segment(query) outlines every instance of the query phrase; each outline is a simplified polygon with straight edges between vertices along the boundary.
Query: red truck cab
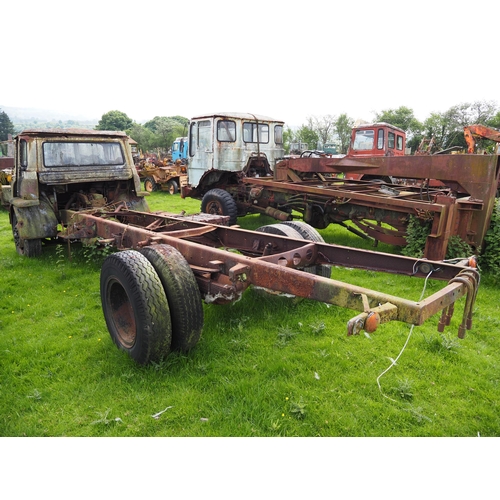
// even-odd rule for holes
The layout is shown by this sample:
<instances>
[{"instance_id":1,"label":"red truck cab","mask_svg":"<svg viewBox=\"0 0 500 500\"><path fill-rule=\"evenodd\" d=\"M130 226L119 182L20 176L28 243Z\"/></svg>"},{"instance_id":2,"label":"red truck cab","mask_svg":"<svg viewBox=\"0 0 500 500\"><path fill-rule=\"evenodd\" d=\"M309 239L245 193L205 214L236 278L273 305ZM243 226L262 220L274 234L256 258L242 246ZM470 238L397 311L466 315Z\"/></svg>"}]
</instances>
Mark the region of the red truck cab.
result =
<instances>
[{"instance_id":1,"label":"red truck cab","mask_svg":"<svg viewBox=\"0 0 500 500\"><path fill-rule=\"evenodd\" d=\"M402 156L405 154L406 142L406 135L405 131L395 126L380 121L379 123L363 124L352 129L351 140L348 153L346 158L358 158L380 156ZM345 172L345 178L353 180L367 180L378 179L378 176L373 176L350 172ZM392 182L391 178L383 177L379 179L388 182Z\"/></svg>"},{"instance_id":2,"label":"red truck cab","mask_svg":"<svg viewBox=\"0 0 500 500\"><path fill-rule=\"evenodd\" d=\"M401 156L405 154L406 140L406 135L404 130L389 124L381 122L382 123L364 124L352 129L351 142L347 157L374 156Z\"/></svg>"}]
</instances>

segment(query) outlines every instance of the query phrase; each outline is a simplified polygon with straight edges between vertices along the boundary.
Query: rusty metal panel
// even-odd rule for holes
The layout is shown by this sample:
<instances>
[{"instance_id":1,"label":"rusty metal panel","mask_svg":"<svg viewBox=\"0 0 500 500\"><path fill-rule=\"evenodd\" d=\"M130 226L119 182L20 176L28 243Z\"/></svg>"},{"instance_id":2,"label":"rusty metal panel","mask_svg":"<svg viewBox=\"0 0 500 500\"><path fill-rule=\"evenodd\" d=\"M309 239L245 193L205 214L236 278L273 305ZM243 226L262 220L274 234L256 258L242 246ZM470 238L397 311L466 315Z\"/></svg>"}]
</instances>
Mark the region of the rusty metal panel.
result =
<instances>
[{"instance_id":1,"label":"rusty metal panel","mask_svg":"<svg viewBox=\"0 0 500 500\"><path fill-rule=\"evenodd\" d=\"M414 215L424 220L432 220L432 229L425 248L425 257L434 260L444 259L450 236L457 235L474 248L480 247L490 223L500 172L498 155L468 155L458 154L454 155L369 157L360 159L319 157L315 158L296 158L284 160L277 165L275 179L244 179L251 193L260 188L253 205L248 205L248 211L265 210L269 205L284 211L288 206L303 212L303 219L319 229L333 222L341 224L349 220L358 228L359 233L351 227L347 228L361 236L367 235L375 239L389 244L404 245L409 215ZM341 172L354 172L358 175L364 174L377 178L396 178L402 180L402 184L382 186L374 181L360 181L337 178ZM388 230L382 227L382 223L390 225L392 229Z\"/></svg>"},{"instance_id":2,"label":"rusty metal panel","mask_svg":"<svg viewBox=\"0 0 500 500\"><path fill-rule=\"evenodd\" d=\"M494 196L500 172L498 164L499 160L499 155L466 155L462 154L450 155L415 156L404 156L370 157L361 159L341 158L301 158L284 160L278 165L280 169L288 168L300 172L342 173L347 172L352 172L406 179L432 179L439 180L448 187L454 189L463 194L467 194L476 199L484 200Z\"/></svg>"}]
</instances>

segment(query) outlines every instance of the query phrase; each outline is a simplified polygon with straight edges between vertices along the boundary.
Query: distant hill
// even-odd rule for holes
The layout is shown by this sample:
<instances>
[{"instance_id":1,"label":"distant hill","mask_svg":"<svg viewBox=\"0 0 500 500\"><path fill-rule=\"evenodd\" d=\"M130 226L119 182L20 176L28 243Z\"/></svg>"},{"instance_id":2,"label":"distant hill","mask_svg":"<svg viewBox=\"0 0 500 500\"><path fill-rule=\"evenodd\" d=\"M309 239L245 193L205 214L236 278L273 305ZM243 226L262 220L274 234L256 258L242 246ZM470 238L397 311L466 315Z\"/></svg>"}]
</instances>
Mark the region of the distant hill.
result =
<instances>
[{"instance_id":1,"label":"distant hill","mask_svg":"<svg viewBox=\"0 0 500 500\"><path fill-rule=\"evenodd\" d=\"M0 109L8 114L11 120L15 119L36 119L52 121L62 120L65 121L69 120L82 121L93 121L96 123L100 120L98 119L91 120L87 117L79 116L74 114L35 108L26 108L6 106L0 104Z\"/></svg>"},{"instance_id":2,"label":"distant hill","mask_svg":"<svg viewBox=\"0 0 500 500\"><path fill-rule=\"evenodd\" d=\"M15 131L19 132L24 129L29 128L78 128L93 129L100 119L87 119L89 118L55 111L32 108L25 108L5 106L0 104L0 110L6 113L14 125Z\"/></svg>"}]
</instances>

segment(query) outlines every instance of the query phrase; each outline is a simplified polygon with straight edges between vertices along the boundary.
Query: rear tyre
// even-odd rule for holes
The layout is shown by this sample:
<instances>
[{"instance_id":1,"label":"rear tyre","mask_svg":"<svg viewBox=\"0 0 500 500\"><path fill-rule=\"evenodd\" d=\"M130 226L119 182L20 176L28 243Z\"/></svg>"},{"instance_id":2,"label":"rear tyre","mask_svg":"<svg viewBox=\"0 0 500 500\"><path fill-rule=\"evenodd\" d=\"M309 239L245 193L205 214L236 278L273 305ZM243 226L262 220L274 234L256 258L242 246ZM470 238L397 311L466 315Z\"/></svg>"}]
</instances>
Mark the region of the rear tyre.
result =
<instances>
[{"instance_id":1,"label":"rear tyre","mask_svg":"<svg viewBox=\"0 0 500 500\"><path fill-rule=\"evenodd\" d=\"M284 225L283 223L274 224L270 225L262 226L256 229L256 231L271 234L279 235L288 237L296 239L304 239L302 235L294 228L288 225Z\"/></svg>"},{"instance_id":2,"label":"rear tyre","mask_svg":"<svg viewBox=\"0 0 500 500\"><path fill-rule=\"evenodd\" d=\"M281 223L259 227L256 231L285 236L297 239L304 239L309 241L324 242L322 237L314 228L303 222L297 221L285 221ZM317 275L330 278L331 276L331 270L330 266L317 264L319 265L308 266L303 269L306 272Z\"/></svg>"},{"instance_id":3,"label":"rear tyre","mask_svg":"<svg viewBox=\"0 0 500 500\"><path fill-rule=\"evenodd\" d=\"M151 192L156 191L158 190L158 186L156 182L153 177L147 177L144 181L144 187L147 192Z\"/></svg>"},{"instance_id":4,"label":"rear tyre","mask_svg":"<svg viewBox=\"0 0 500 500\"><path fill-rule=\"evenodd\" d=\"M29 258L36 258L41 256L42 252L42 244L41 239L32 239L30 240L24 240L24 255Z\"/></svg>"},{"instance_id":5,"label":"rear tyre","mask_svg":"<svg viewBox=\"0 0 500 500\"><path fill-rule=\"evenodd\" d=\"M195 346L200 339L203 327L204 315L200 292L196 279L188 263L179 251L169 245L160 244L143 248L141 252L154 267L161 281L166 294L169 305L172 325L172 349L186 352Z\"/></svg>"},{"instance_id":6,"label":"rear tyre","mask_svg":"<svg viewBox=\"0 0 500 500\"><path fill-rule=\"evenodd\" d=\"M170 194L173 195L177 193L179 189L178 184L175 180L170 180L167 184L167 189Z\"/></svg>"},{"instance_id":7,"label":"rear tyre","mask_svg":"<svg viewBox=\"0 0 500 500\"><path fill-rule=\"evenodd\" d=\"M107 326L112 339L119 349L126 351L137 363L144 364L160 361L167 356L170 350L172 334L172 327L168 302L161 281L152 265L145 256L133 249L112 254L103 262L100 279L100 287L102 307Z\"/></svg>"},{"instance_id":8,"label":"rear tyre","mask_svg":"<svg viewBox=\"0 0 500 500\"><path fill-rule=\"evenodd\" d=\"M19 235L18 225L17 217L13 211L12 218L12 227L13 237L17 253L26 257L31 258L36 258L41 256L42 250L42 244L41 239L30 239L32 240L22 239Z\"/></svg>"},{"instance_id":9,"label":"rear tyre","mask_svg":"<svg viewBox=\"0 0 500 500\"><path fill-rule=\"evenodd\" d=\"M225 190L216 188L208 191L203 197L201 205L201 211L208 214L212 214L229 216L229 225L235 225L237 222L237 207L236 203L230 194Z\"/></svg>"},{"instance_id":10,"label":"rear tyre","mask_svg":"<svg viewBox=\"0 0 500 500\"><path fill-rule=\"evenodd\" d=\"M387 184L391 184L395 183L393 178L389 176L385 176L379 177L371 175L363 175L362 180L365 181L371 181L375 183L381 184L385 183Z\"/></svg>"}]
</instances>

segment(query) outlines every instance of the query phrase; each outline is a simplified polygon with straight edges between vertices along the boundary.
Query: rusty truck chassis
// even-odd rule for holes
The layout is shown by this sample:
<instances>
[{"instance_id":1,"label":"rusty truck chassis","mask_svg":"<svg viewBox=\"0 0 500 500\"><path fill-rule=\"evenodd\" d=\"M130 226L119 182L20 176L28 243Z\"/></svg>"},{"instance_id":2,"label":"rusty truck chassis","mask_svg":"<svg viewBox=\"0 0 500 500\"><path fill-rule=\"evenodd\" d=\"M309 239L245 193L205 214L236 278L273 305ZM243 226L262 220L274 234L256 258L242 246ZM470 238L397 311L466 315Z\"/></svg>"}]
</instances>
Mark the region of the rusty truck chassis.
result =
<instances>
[{"instance_id":1,"label":"rusty truck chassis","mask_svg":"<svg viewBox=\"0 0 500 500\"><path fill-rule=\"evenodd\" d=\"M453 263L424 260L286 237L226 226L227 217L217 217L201 214L194 216L178 216L161 212L152 213L131 211L120 205L107 212L102 210L79 211L61 210L62 231L57 236L69 241L93 239L121 250L141 248L157 244L166 244L175 248L183 255L193 272L202 296L207 303L226 303L239 299L246 288L251 285L346 308L360 312L347 323L347 334L357 334L363 330L371 333L382 323L397 321L418 325L442 310L438 328L440 332L450 323L456 301L466 295L464 311L458 334L461 339L472 325L472 311L480 280L478 271L467 262ZM357 268L425 278L431 275L433 279L447 281L445 287L424 299L416 302L306 272L302 269L313 264Z\"/></svg>"},{"instance_id":2,"label":"rusty truck chassis","mask_svg":"<svg viewBox=\"0 0 500 500\"><path fill-rule=\"evenodd\" d=\"M443 155L424 156L349 158L295 158L283 160L276 165L274 176L256 178L239 175L225 176L217 184L185 189L184 196L202 197L208 189L219 187L229 192L235 201L240 216L249 213L263 213L280 220L290 220L296 216L293 212L299 212L304 221L319 229L327 227L331 223L340 224L359 236L397 246L406 246L407 229L411 215L431 225L426 242L423 256L432 260L444 260L450 237L457 235L475 250L479 249L489 226L500 174L499 155ZM347 172L365 175L364 180L351 180L336 177ZM207 182L216 177L216 170L206 173ZM386 179L385 186L379 182ZM399 182L389 183L397 178Z\"/></svg>"}]
</instances>

